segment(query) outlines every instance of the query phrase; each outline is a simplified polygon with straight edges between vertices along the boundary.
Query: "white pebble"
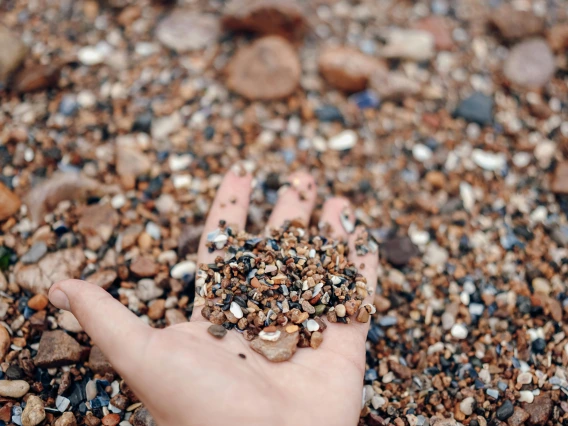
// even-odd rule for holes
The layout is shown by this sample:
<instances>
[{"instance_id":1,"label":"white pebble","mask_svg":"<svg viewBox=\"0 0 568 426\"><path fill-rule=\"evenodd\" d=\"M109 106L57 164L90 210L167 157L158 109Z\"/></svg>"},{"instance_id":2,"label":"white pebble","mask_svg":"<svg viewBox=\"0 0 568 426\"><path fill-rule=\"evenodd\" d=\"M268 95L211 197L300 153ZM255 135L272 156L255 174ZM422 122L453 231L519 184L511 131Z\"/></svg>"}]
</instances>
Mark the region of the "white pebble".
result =
<instances>
[{"instance_id":1,"label":"white pebble","mask_svg":"<svg viewBox=\"0 0 568 426\"><path fill-rule=\"evenodd\" d=\"M534 400L534 395L532 391L528 390L523 390L525 391L520 391L520 396L519 401L522 402L532 403Z\"/></svg>"},{"instance_id":2,"label":"white pebble","mask_svg":"<svg viewBox=\"0 0 568 426\"><path fill-rule=\"evenodd\" d=\"M319 325L315 320L311 319L310 318L307 322L306 328L311 332L314 332L319 330Z\"/></svg>"},{"instance_id":3,"label":"white pebble","mask_svg":"<svg viewBox=\"0 0 568 426\"><path fill-rule=\"evenodd\" d=\"M271 341L273 342L278 340L280 336L281 332L279 331L274 332L270 333L263 331L261 331L258 336L259 336L260 339L267 341Z\"/></svg>"},{"instance_id":4,"label":"white pebble","mask_svg":"<svg viewBox=\"0 0 568 426\"><path fill-rule=\"evenodd\" d=\"M196 263L192 261L184 261L177 264L172 268L170 273L172 278L179 279L183 278L184 276L193 274L196 270Z\"/></svg>"},{"instance_id":5,"label":"white pebble","mask_svg":"<svg viewBox=\"0 0 568 426\"><path fill-rule=\"evenodd\" d=\"M451 335L455 338L461 340L467 338L468 334L468 329L462 324L458 323L453 325L451 331Z\"/></svg>"},{"instance_id":6,"label":"white pebble","mask_svg":"<svg viewBox=\"0 0 568 426\"><path fill-rule=\"evenodd\" d=\"M97 395L97 390L96 383L94 380L90 380L86 385L86 396L88 401L93 400Z\"/></svg>"},{"instance_id":7,"label":"white pebble","mask_svg":"<svg viewBox=\"0 0 568 426\"><path fill-rule=\"evenodd\" d=\"M418 144L414 145L412 149L413 156L417 161L424 162L428 160L432 157L432 152L430 148L425 145L418 143Z\"/></svg>"},{"instance_id":8,"label":"white pebble","mask_svg":"<svg viewBox=\"0 0 568 426\"><path fill-rule=\"evenodd\" d=\"M506 165L506 156L502 153L495 153L484 151L479 149L475 149L472 153L472 159L474 163L485 170L492 171L498 171L503 169Z\"/></svg>"},{"instance_id":9,"label":"white pebble","mask_svg":"<svg viewBox=\"0 0 568 426\"><path fill-rule=\"evenodd\" d=\"M78 60L85 65L90 66L99 64L103 62L105 57L104 53L96 47L91 46L87 46L82 48L78 52Z\"/></svg>"},{"instance_id":10,"label":"white pebble","mask_svg":"<svg viewBox=\"0 0 568 426\"><path fill-rule=\"evenodd\" d=\"M238 319L244 318L243 317L244 315L240 305L235 302L231 302L230 307L230 312Z\"/></svg>"},{"instance_id":11,"label":"white pebble","mask_svg":"<svg viewBox=\"0 0 568 426\"><path fill-rule=\"evenodd\" d=\"M473 412L473 408L475 403L475 399L472 397L468 397L461 401L460 406L460 411L467 416L471 415Z\"/></svg>"},{"instance_id":12,"label":"white pebble","mask_svg":"<svg viewBox=\"0 0 568 426\"><path fill-rule=\"evenodd\" d=\"M58 396L57 397L55 402L57 409L61 412L65 412L69 406L70 404L70 400L60 395Z\"/></svg>"},{"instance_id":13,"label":"white pebble","mask_svg":"<svg viewBox=\"0 0 568 426\"><path fill-rule=\"evenodd\" d=\"M355 131L351 130L344 130L344 131L331 138L328 142L328 147L333 150L339 151L348 150L352 148L356 145L357 139L357 135Z\"/></svg>"},{"instance_id":14,"label":"white pebble","mask_svg":"<svg viewBox=\"0 0 568 426\"><path fill-rule=\"evenodd\" d=\"M119 209L124 206L126 202L126 196L125 198L124 194L116 194L111 200L111 206L115 209Z\"/></svg>"},{"instance_id":15,"label":"white pebble","mask_svg":"<svg viewBox=\"0 0 568 426\"><path fill-rule=\"evenodd\" d=\"M192 177L189 175L174 175L172 180L173 182L174 187L177 189L183 188L187 188L191 187L192 181Z\"/></svg>"},{"instance_id":16,"label":"white pebble","mask_svg":"<svg viewBox=\"0 0 568 426\"><path fill-rule=\"evenodd\" d=\"M517 378L517 382L518 384L522 384L524 385L532 383L533 378L531 373L527 372L522 372Z\"/></svg>"},{"instance_id":17,"label":"white pebble","mask_svg":"<svg viewBox=\"0 0 568 426\"><path fill-rule=\"evenodd\" d=\"M193 159L191 155L187 154L183 155L170 155L168 160L171 171L181 171L187 169L191 163Z\"/></svg>"}]
</instances>

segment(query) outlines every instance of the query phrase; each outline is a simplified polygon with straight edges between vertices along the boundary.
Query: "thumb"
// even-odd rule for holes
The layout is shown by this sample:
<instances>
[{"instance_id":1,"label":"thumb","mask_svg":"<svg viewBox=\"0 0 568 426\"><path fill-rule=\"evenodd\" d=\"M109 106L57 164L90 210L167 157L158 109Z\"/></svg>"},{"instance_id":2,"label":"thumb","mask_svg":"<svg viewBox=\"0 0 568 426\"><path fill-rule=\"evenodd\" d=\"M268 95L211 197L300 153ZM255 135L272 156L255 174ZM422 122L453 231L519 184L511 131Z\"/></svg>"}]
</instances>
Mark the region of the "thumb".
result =
<instances>
[{"instance_id":1,"label":"thumb","mask_svg":"<svg viewBox=\"0 0 568 426\"><path fill-rule=\"evenodd\" d=\"M78 280L65 280L52 286L49 292L49 299L53 305L61 309L71 311L89 336L108 358L114 369L124 377L135 374L144 358L145 352L153 330L123 305L103 289L93 284Z\"/></svg>"}]
</instances>

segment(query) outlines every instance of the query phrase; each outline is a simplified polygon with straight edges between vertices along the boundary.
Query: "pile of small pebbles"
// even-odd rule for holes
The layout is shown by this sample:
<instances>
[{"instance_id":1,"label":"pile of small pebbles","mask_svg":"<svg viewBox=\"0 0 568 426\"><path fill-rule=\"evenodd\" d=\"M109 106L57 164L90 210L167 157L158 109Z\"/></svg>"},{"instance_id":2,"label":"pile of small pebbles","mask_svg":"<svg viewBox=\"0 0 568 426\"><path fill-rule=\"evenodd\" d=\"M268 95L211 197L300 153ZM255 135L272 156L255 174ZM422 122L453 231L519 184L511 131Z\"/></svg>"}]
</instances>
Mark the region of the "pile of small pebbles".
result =
<instances>
[{"instance_id":1,"label":"pile of small pebbles","mask_svg":"<svg viewBox=\"0 0 568 426\"><path fill-rule=\"evenodd\" d=\"M218 230L209 235L209 248L224 250L224 256L216 256L214 263L201 265L196 279L196 291L206 302L201 311L202 316L214 324L207 329L211 335L221 339L225 334L223 329L236 330L249 342L252 349L274 362L286 361L292 357L298 347L309 347L316 349L320 346L328 323L350 324L352 318L365 324L376 311L374 305L362 302L372 291L368 289L365 277L358 273L357 267L347 260L349 248L343 243L312 233L298 222L287 222L283 227L271 230L267 238L253 236L244 232L235 232L222 221ZM356 243L357 251L377 253L378 246L371 238L361 239Z\"/></svg>"}]
</instances>

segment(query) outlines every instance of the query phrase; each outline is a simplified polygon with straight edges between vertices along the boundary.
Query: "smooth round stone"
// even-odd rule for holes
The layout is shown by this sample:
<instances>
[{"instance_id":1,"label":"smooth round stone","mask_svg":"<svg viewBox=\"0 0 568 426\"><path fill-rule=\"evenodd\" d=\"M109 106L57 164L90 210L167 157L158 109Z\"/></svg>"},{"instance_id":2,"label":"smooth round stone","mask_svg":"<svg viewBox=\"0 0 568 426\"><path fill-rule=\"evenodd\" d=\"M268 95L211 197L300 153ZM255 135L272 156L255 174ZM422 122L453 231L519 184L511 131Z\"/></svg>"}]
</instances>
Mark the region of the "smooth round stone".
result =
<instances>
[{"instance_id":1,"label":"smooth round stone","mask_svg":"<svg viewBox=\"0 0 568 426\"><path fill-rule=\"evenodd\" d=\"M519 403L520 402L526 402L530 404L531 403L534 401L534 396L533 392L529 390L524 390L526 391L520 391Z\"/></svg>"},{"instance_id":2,"label":"smooth round stone","mask_svg":"<svg viewBox=\"0 0 568 426\"><path fill-rule=\"evenodd\" d=\"M467 327L462 324L455 324L451 329L451 336L455 338L461 340L465 339L468 335L468 331Z\"/></svg>"},{"instance_id":3,"label":"smooth round stone","mask_svg":"<svg viewBox=\"0 0 568 426\"><path fill-rule=\"evenodd\" d=\"M343 151L348 150L354 147L357 141L357 135L355 131L351 130L345 130L330 139L328 143L328 148L337 151Z\"/></svg>"},{"instance_id":4,"label":"smooth round stone","mask_svg":"<svg viewBox=\"0 0 568 426\"><path fill-rule=\"evenodd\" d=\"M517 378L517 383L523 385L532 383L533 377L532 379L532 374L528 372L526 372L519 374L519 376Z\"/></svg>"},{"instance_id":5,"label":"smooth round stone","mask_svg":"<svg viewBox=\"0 0 568 426\"><path fill-rule=\"evenodd\" d=\"M25 395L28 391L30 387L28 383L22 380L14 380L12 381L8 380L0 380L0 396L4 397L13 398L20 398Z\"/></svg>"},{"instance_id":6,"label":"smooth round stone","mask_svg":"<svg viewBox=\"0 0 568 426\"><path fill-rule=\"evenodd\" d=\"M544 86L551 78L554 74L556 66L554 56L550 48L544 39L538 38L533 38L519 43L512 48L505 62L503 71L506 78L515 84L526 87L537 88Z\"/></svg>"},{"instance_id":7,"label":"smooth round stone","mask_svg":"<svg viewBox=\"0 0 568 426\"><path fill-rule=\"evenodd\" d=\"M209 334L219 339L223 338L227 333L227 330L221 325L212 324L208 329Z\"/></svg>"},{"instance_id":8,"label":"smooth round stone","mask_svg":"<svg viewBox=\"0 0 568 426\"><path fill-rule=\"evenodd\" d=\"M22 263L27 264L33 264L38 262L47 252L48 248L45 242L37 242L30 248L28 252L21 257Z\"/></svg>"},{"instance_id":9,"label":"smooth round stone","mask_svg":"<svg viewBox=\"0 0 568 426\"><path fill-rule=\"evenodd\" d=\"M506 165L506 156L502 153L494 153L476 149L472 153L472 159L476 165L488 171L498 171L504 169Z\"/></svg>"},{"instance_id":10,"label":"smooth round stone","mask_svg":"<svg viewBox=\"0 0 568 426\"><path fill-rule=\"evenodd\" d=\"M471 397L468 397L461 401L460 406L460 411L467 416L471 415L473 413L473 409L475 404L475 398Z\"/></svg>"},{"instance_id":11,"label":"smooth round stone","mask_svg":"<svg viewBox=\"0 0 568 426\"><path fill-rule=\"evenodd\" d=\"M173 278L177 279L181 279L185 276L189 275L194 274L196 270L196 266L195 262L191 261L185 261L177 264L172 268L170 273Z\"/></svg>"},{"instance_id":12,"label":"smooth round stone","mask_svg":"<svg viewBox=\"0 0 568 426\"><path fill-rule=\"evenodd\" d=\"M160 42L169 48L179 52L183 52L199 50L203 49L216 42L220 34L220 28L218 19L214 16L210 14L201 14L177 9L172 12L172 13L158 24L156 31L156 36Z\"/></svg>"}]
</instances>

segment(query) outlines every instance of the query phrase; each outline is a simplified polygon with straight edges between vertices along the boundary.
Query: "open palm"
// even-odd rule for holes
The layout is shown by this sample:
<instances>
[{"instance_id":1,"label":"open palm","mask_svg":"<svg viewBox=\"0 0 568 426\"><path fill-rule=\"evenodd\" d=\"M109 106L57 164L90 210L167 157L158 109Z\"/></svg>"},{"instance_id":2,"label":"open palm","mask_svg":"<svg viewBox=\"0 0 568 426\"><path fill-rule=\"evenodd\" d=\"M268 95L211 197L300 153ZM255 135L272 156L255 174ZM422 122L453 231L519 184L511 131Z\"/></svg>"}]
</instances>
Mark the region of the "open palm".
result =
<instances>
[{"instance_id":1,"label":"open palm","mask_svg":"<svg viewBox=\"0 0 568 426\"><path fill-rule=\"evenodd\" d=\"M69 280L57 284L50 290L50 299L58 307L71 310L97 346L101 348L112 364L146 406L159 426L212 425L309 425L314 424L339 425L356 425L361 406L361 392L365 361L365 340L368 324L329 324L324 334L324 341L318 349L299 349L289 361L273 364L251 349L248 342L237 332L231 331L220 341L206 332L210 323L201 316L201 301L198 297L191 321L159 330L150 328L101 288L82 281ZM221 185L207 220L206 230L214 230L222 219L239 228L245 226L252 178L244 173L229 172ZM315 203L316 189L312 178L308 174L296 173L290 177L288 186L282 191L269 221L269 226L280 226L284 221L298 218L307 223ZM353 253L353 236L346 235L339 216L350 206L346 200L334 197L324 204L321 220L330 224L336 237L349 238ZM361 271L370 283L376 283L377 255L351 257L356 266L366 265ZM218 253L208 253L203 236L198 256L199 263L210 263Z\"/></svg>"}]
</instances>

